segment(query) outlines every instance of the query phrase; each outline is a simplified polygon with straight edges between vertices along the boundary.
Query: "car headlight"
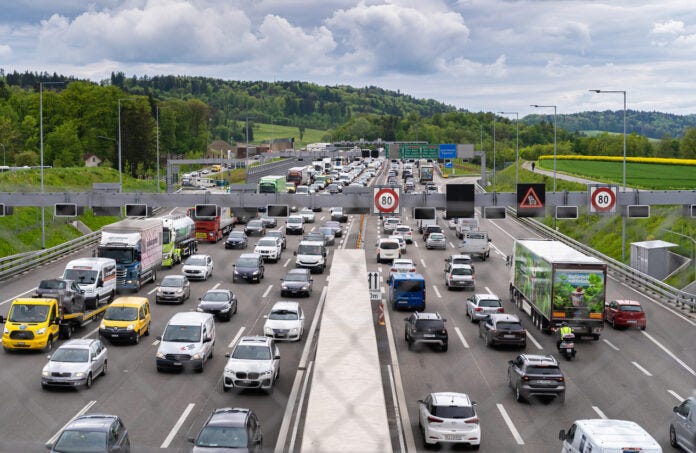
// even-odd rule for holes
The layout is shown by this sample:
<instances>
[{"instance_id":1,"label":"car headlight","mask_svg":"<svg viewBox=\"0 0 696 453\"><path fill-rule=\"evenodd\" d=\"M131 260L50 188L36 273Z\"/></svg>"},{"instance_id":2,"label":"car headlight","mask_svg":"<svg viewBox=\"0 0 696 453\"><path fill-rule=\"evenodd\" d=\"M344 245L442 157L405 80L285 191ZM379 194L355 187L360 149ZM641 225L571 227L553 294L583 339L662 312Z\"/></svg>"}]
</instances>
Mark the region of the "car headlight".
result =
<instances>
[{"instance_id":1,"label":"car headlight","mask_svg":"<svg viewBox=\"0 0 696 453\"><path fill-rule=\"evenodd\" d=\"M290 334L296 334L300 331L299 330L298 328L293 328L291 329L290 330Z\"/></svg>"},{"instance_id":2,"label":"car headlight","mask_svg":"<svg viewBox=\"0 0 696 453\"><path fill-rule=\"evenodd\" d=\"M162 359L166 358L164 353L163 353L159 351L156 354L156 358L158 358Z\"/></svg>"},{"instance_id":3,"label":"car headlight","mask_svg":"<svg viewBox=\"0 0 696 453\"><path fill-rule=\"evenodd\" d=\"M252 275L257 275L261 272L257 270L258 271L254 271Z\"/></svg>"},{"instance_id":4,"label":"car headlight","mask_svg":"<svg viewBox=\"0 0 696 453\"><path fill-rule=\"evenodd\" d=\"M286 290L289 288L288 285L284 284L281 284L281 289Z\"/></svg>"},{"instance_id":5,"label":"car headlight","mask_svg":"<svg viewBox=\"0 0 696 453\"><path fill-rule=\"evenodd\" d=\"M8 328L6 326L3 331L4 334L9 334L10 332Z\"/></svg>"},{"instance_id":6,"label":"car headlight","mask_svg":"<svg viewBox=\"0 0 696 453\"><path fill-rule=\"evenodd\" d=\"M50 376L50 372L47 370L43 370L42 373L42 377L48 377Z\"/></svg>"},{"instance_id":7,"label":"car headlight","mask_svg":"<svg viewBox=\"0 0 696 453\"><path fill-rule=\"evenodd\" d=\"M84 378L85 376L85 372L75 372L74 375L74 377L79 378Z\"/></svg>"},{"instance_id":8,"label":"car headlight","mask_svg":"<svg viewBox=\"0 0 696 453\"><path fill-rule=\"evenodd\" d=\"M263 377L264 377L272 375L272 370L267 370L265 371L259 374Z\"/></svg>"},{"instance_id":9,"label":"car headlight","mask_svg":"<svg viewBox=\"0 0 696 453\"><path fill-rule=\"evenodd\" d=\"M133 329L134 331L135 325L132 323L130 324L126 327L126 330L132 331Z\"/></svg>"},{"instance_id":10,"label":"car headlight","mask_svg":"<svg viewBox=\"0 0 696 453\"><path fill-rule=\"evenodd\" d=\"M193 360L197 360L201 359L201 355L200 353L196 353L191 356L192 361Z\"/></svg>"},{"instance_id":11,"label":"car headlight","mask_svg":"<svg viewBox=\"0 0 696 453\"><path fill-rule=\"evenodd\" d=\"M240 275L240 272L239 271L235 269L234 271L234 275Z\"/></svg>"},{"instance_id":12,"label":"car headlight","mask_svg":"<svg viewBox=\"0 0 696 453\"><path fill-rule=\"evenodd\" d=\"M196 310L198 312L202 312L204 311L203 308L199 307L197 307Z\"/></svg>"},{"instance_id":13,"label":"car headlight","mask_svg":"<svg viewBox=\"0 0 696 453\"><path fill-rule=\"evenodd\" d=\"M273 333L273 329L269 327L264 327L264 334L267 334L272 335Z\"/></svg>"},{"instance_id":14,"label":"car headlight","mask_svg":"<svg viewBox=\"0 0 696 453\"><path fill-rule=\"evenodd\" d=\"M302 288L302 290L308 290L310 289L310 285L309 284L305 284Z\"/></svg>"},{"instance_id":15,"label":"car headlight","mask_svg":"<svg viewBox=\"0 0 696 453\"><path fill-rule=\"evenodd\" d=\"M41 335L45 334L46 330L46 327L45 327L38 329L36 332L37 335Z\"/></svg>"}]
</instances>

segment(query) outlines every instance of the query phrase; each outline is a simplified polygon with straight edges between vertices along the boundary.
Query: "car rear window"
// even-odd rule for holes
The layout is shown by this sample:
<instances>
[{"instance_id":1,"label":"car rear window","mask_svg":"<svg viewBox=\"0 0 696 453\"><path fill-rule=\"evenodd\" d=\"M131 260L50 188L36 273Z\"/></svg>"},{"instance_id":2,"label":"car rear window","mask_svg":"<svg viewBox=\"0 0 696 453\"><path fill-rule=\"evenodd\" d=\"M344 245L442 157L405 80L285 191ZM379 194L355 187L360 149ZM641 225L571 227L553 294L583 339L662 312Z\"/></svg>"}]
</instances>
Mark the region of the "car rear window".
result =
<instances>
[{"instance_id":1,"label":"car rear window","mask_svg":"<svg viewBox=\"0 0 696 453\"><path fill-rule=\"evenodd\" d=\"M637 305L622 305L624 306L620 306L620 311L625 312L642 312L642 307Z\"/></svg>"},{"instance_id":2,"label":"car rear window","mask_svg":"<svg viewBox=\"0 0 696 453\"><path fill-rule=\"evenodd\" d=\"M521 325L519 323L511 322L500 322L496 324L496 328L499 330L506 330L519 331L523 330Z\"/></svg>"},{"instance_id":3,"label":"car rear window","mask_svg":"<svg viewBox=\"0 0 696 453\"><path fill-rule=\"evenodd\" d=\"M441 320L435 319L422 319L416 321L416 327L419 329L444 329L444 324Z\"/></svg>"},{"instance_id":4,"label":"car rear window","mask_svg":"<svg viewBox=\"0 0 696 453\"><path fill-rule=\"evenodd\" d=\"M473 273L471 269L467 268L453 268L452 270L452 274L455 275L472 275Z\"/></svg>"},{"instance_id":5,"label":"car rear window","mask_svg":"<svg viewBox=\"0 0 696 453\"><path fill-rule=\"evenodd\" d=\"M454 419L466 419L476 416L473 407L463 406L433 406L432 411L432 415L443 418Z\"/></svg>"},{"instance_id":6,"label":"car rear window","mask_svg":"<svg viewBox=\"0 0 696 453\"><path fill-rule=\"evenodd\" d=\"M479 301L478 305L482 307L501 307L502 305L501 301L497 299L483 299Z\"/></svg>"},{"instance_id":7,"label":"car rear window","mask_svg":"<svg viewBox=\"0 0 696 453\"><path fill-rule=\"evenodd\" d=\"M552 366L529 366L526 370L527 374L540 375L557 375L561 374L560 369L556 367Z\"/></svg>"},{"instance_id":8,"label":"car rear window","mask_svg":"<svg viewBox=\"0 0 696 453\"><path fill-rule=\"evenodd\" d=\"M400 248L400 246L398 242L394 241L389 241L391 242L382 242L379 247L382 249L388 250L392 249L396 249Z\"/></svg>"}]
</instances>

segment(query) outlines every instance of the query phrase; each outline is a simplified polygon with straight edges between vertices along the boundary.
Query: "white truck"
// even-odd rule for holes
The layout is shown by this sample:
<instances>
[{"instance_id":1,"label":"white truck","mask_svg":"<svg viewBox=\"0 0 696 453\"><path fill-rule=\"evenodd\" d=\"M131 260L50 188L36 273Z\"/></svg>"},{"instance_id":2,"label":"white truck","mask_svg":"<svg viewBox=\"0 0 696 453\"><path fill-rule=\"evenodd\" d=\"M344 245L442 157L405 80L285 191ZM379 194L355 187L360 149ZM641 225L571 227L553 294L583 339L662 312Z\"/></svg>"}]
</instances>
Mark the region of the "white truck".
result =
<instances>
[{"instance_id":1,"label":"white truck","mask_svg":"<svg viewBox=\"0 0 696 453\"><path fill-rule=\"evenodd\" d=\"M97 251L98 257L115 259L117 267L116 271L117 291L128 290L135 291L139 290L142 284L148 281L155 281L157 268L162 265L163 228L161 219L125 219L103 227L100 241Z\"/></svg>"},{"instance_id":2,"label":"white truck","mask_svg":"<svg viewBox=\"0 0 696 453\"><path fill-rule=\"evenodd\" d=\"M459 245L459 252L462 254L466 254L472 256L478 256L484 261L490 256L490 244L491 240L486 231L466 231L462 233L461 241Z\"/></svg>"},{"instance_id":3,"label":"white truck","mask_svg":"<svg viewBox=\"0 0 696 453\"><path fill-rule=\"evenodd\" d=\"M470 218L458 218L456 224L455 230L458 238L463 240L464 233L470 231L475 231L479 230L479 221L478 217L474 217Z\"/></svg>"},{"instance_id":4,"label":"white truck","mask_svg":"<svg viewBox=\"0 0 696 453\"><path fill-rule=\"evenodd\" d=\"M116 291L116 261L111 258L88 257L71 260L66 266L63 276L64 279L75 281L84 292L85 302L88 308L96 308L100 303L113 301Z\"/></svg>"}]
</instances>

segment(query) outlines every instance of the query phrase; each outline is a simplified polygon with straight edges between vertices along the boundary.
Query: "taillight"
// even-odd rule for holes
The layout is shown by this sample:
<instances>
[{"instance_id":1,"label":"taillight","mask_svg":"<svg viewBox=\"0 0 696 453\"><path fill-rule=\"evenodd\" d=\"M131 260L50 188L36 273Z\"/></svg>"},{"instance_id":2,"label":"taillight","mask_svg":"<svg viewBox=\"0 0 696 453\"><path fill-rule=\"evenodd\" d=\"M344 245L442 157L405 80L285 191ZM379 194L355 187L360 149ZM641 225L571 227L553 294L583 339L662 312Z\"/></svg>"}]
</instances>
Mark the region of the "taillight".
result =
<instances>
[{"instance_id":1,"label":"taillight","mask_svg":"<svg viewBox=\"0 0 696 453\"><path fill-rule=\"evenodd\" d=\"M522 377L522 380L527 381L529 381L529 377L525 375Z\"/></svg>"},{"instance_id":2,"label":"taillight","mask_svg":"<svg viewBox=\"0 0 696 453\"><path fill-rule=\"evenodd\" d=\"M390 272L394 273L398 272L398 269L394 268L391 268Z\"/></svg>"},{"instance_id":3,"label":"taillight","mask_svg":"<svg viewBox=\"0 0 696 453\"><path fill-rule=\"evenodd\" d=\"M416 269L414 268L412 268L408 271L411 272L416 272Z\"/></svg>"},{"instance_id":4,"label":"taillight","mask_svg":"<svg viewBox=\"0 0 696 453\"><path fill-rule=\"evenodd\" d=\"M469 419L463 420L466 422L464 423L477 424L479 423L479 419L476 417L474 417Z\"/></svg>"},{"instance_id":5,"label":"taillight","mask_svg":"<svg viewBox=\"0 0 696 453\"><path fill-rule=\"evenodd\" d=\"M477 312L482 312L483 310L484 309L480 307L476 307L475 310Z\"/></svg>"},{"instance_id":6,"label":"taillight","mask_svg":"<svg viewBox=\"0 0 696 453\"><path fill-rule=\"evenodd\" d=\"M443 422L443 420L439 418L435 417L431 415L430 414L427 418L427 421L430 423L439 423Z\"/></svg>"},{"instance_id":7,"label":"taillight","mask_svg":"<svg viewBox=\"0 0 696 453\"><path fill-rule=\"evenodd\" d=\"M560 377L556 379L560 382L563 382L564 381L564 377Z\"/></svg>"},{"instance_id":8,"label":"taillight","mask_svg":"<svg viewBox=\"0 0 696 453\"><path fill-rule=\"evenodd\" d=\"M497 310L498 313L504 313L504 309L503 307L499 307Z\"/></svg>"}]
</instances>

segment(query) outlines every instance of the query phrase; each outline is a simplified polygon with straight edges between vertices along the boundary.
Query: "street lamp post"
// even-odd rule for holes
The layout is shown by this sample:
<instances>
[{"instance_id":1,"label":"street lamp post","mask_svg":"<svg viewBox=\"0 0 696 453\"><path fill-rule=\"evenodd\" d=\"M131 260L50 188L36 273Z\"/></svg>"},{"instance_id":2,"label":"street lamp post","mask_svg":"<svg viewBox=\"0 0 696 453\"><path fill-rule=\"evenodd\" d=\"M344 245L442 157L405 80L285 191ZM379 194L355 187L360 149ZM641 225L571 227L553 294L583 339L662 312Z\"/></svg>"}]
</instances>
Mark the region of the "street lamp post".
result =
<instances>
[{"instance_id":1,"label":"street lamp post","mask_svg":"<svg viewBox=\"0 0 696 453\"><path fill-rule=\"evenodd\" d=\"M493 183L494 189L495 191L496 183L496 115L494 112L493 123Z\"/></svg>"},{"instance_id":2,"label":"street lamp post","mask_svg":"<svg viewBox=\"0 0 696 453\"><path fill-rule=\"evenodd\" d=\"M516 169L516 185L517 187L519 176L519 163L518 165L519 159L519 113L517 112L498 112L501 114L515 114L516 116L516 159L515 163Z\"/></svg>"},{"instance_id":3,"label":"street lamp post","mask_svg":"<svg viewBox=\"0 0 696 453\"><path fill-rule=\"evenodd\" d=\"M556 193L556 167L557 145L557 131L556 127L557 107L556 105L546 105L532 104L531 107L540 108L554 108L554 148L553 171L553 192Z\"/></svg>"},{"instance_id":4,"label":"street lamp post","mask_svg":"<svg viewBox=\"0 0 696 453\"><path fill-rule=\"evenodd\" d=\"M156 162L157 184L156 182L157 188L157 192L160 193L160 164L159 143L159 138L160 134L159 129L159 112L161 108L169 108L167 107L160 107L159 104L156 108Z\"/></svg>"},{"instance_id":5,"label":"street lamp post","mask_svg":"<svg viewBox=\"0 0 696 453\"><path fill-rule=\"evenodd\" d=\"M246 154L245 165L245 183L248 183L248 172L249 162L248 164L249 156L249 119L255 119L255 117L253 116L248 116L247 114L246 119L246 145L245 150Z\"/></svg>"},{"instance_id":6,"label":"street lamp post","mask_svg":"<svg viewBox=\"0 0 696 453\"><path fill-rule=\"evenodd\" d=\"M52 82L39 82L40 88L40 175L41 193L44 193L44 156L43 133L43 85L53 85L64 84L64 82ZM41 212L41 248L45 250L45 221L44 208L42 205Z\"/></svg>"},{"instance_id":7,"label":"street lamp post","mask_svg":"<svg viewBox=\"0 0 696 453\"><path fill-rule=\"evenodd\" d=\"M117 100L118 104L118 159L119 181L119 191L123 193L122 178L122 151L121 128L121 101L127 101L134 100L134 98L121 98Z\"/></svg>"},{"instance_id":8,"label":"street lamp post","mask_svg":"<svg viewBox=\"0 0 696 453\"><path fill-rule=\"evenodd\" d=\"M626 190L626 118L626 96L627 92L624 90L606 90L592 89L588 91L600 94L602 93L619 94L623 94L623 180L622 184L624 193ZM622 261L625 261L625 250L626 234L625 215L622 214Z\"/></svg>"}]
</instances>

